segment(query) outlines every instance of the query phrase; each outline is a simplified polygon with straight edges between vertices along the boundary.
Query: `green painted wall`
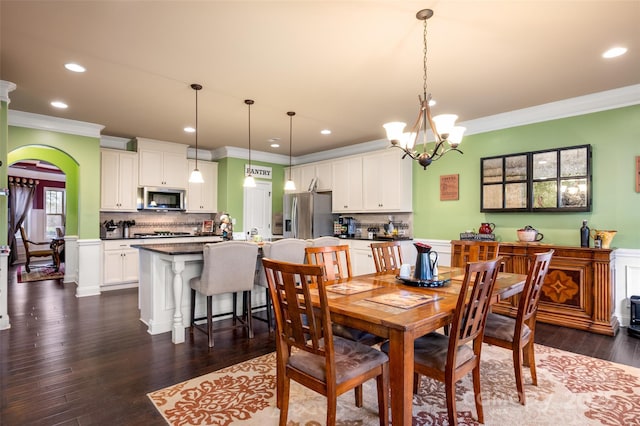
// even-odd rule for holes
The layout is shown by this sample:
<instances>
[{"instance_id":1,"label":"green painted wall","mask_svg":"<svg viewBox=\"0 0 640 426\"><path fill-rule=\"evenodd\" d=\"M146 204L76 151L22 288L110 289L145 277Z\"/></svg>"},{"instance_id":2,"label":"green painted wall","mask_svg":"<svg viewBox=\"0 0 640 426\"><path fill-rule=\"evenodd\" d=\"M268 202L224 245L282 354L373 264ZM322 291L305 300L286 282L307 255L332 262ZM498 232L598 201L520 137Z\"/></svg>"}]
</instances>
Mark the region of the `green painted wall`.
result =
<instances>
[{"instance_id":1,"label":"green painted wall","mask_svg":"<svg viewBox=\"0 0 640 426\"><path fill-rule=\"evenodd\" d=\"M230 158L219 159L218 174L218 209L229 213L231 217L236 219L235 230L237 232L243 229L243 204L244 191L243 187L244 175L244 166L248 161L244 159ZM272 168L272 213L282 212L284 187L284 166L272 163L256 161L252 161L253 164Z\"/></svg>"},{"instance_id":2,"label":"green painted wall","mask_svg":"<svg viewBox=\"0 0 640 426\"><path fill-rule=\"evenodd\" d=\"M37 159L49 162L59 167L65 172L67 179L67 214L66 233L75 234L81 239L99 238L100 178L100 138L95 138L48 131L9 126L8 133L8 164L25 159ZM7 218L5 208L0 219L6 226Z\"/></svg>"},{"instance_id":3,"label":"green painted wall","mask_svg":"<svg viewBox=\"0 0 640 426\"><path fill-rule=\"evenodd\" d=\"M461 145L464 155L453 152L434 163L425 171L415 163L413 178L414 222L414 234L415 238L455 239L459 237L459 233L469 229L477 230L481 222L495 222L497 238L502 241L516 241L516 229L530 224L544 234L543 242L564 245L579 245L579 228L583 219L587 219L591 229L618 230L611 247L640 249L640 193L635 193L635 156L640 156L640 105L467 136ZM480 158L490 156L577 145L592 144L593 204L592 211L587 213L480 213ZM459 201L439 201L439 176L448 174L459 174Z\"/></svg>"}]
</instances>

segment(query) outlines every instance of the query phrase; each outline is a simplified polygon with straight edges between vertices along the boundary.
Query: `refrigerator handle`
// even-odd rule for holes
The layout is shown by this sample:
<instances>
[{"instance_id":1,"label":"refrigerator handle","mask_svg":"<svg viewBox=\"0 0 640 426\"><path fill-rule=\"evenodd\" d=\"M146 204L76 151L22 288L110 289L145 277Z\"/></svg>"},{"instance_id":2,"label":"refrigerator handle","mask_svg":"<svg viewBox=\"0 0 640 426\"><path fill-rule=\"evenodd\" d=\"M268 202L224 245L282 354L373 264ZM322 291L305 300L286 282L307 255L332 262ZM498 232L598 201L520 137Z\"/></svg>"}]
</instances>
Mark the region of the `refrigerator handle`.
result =
<instances>
[{"instance_id":1,"label":"refrigerator handle","mask_svg":"<svg viewBox=\"0 0 640 426\"><path fill-rule=\"evenodd\" d=\"M298 237L297 212L297 204L298 198L294 196L292 200L292 204L291 217L292 225L291 230L293 239Z\"/></svg>"}]
</instances>

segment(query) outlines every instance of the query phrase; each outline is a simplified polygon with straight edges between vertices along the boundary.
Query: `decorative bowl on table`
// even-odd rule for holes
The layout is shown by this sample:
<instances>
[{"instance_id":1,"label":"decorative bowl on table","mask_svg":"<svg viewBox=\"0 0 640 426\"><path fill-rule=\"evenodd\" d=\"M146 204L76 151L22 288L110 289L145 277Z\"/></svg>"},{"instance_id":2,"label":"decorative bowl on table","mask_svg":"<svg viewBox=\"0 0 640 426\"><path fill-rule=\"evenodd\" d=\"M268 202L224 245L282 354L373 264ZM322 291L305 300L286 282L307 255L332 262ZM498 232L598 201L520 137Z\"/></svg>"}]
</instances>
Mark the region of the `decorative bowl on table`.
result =
<instances>
[{"instance_id":1,"label":"decorative bowl on table","mask_svg":"<svg viewBox=\"0 0 640 426\"><path fill-rule=\"evenodd\" d=\"M517 230L517 237L520 242L534 242L541 241L543 237L543 234L539 233L536 229L528 225L525 227Z\"/></svg>"}]
</instances>

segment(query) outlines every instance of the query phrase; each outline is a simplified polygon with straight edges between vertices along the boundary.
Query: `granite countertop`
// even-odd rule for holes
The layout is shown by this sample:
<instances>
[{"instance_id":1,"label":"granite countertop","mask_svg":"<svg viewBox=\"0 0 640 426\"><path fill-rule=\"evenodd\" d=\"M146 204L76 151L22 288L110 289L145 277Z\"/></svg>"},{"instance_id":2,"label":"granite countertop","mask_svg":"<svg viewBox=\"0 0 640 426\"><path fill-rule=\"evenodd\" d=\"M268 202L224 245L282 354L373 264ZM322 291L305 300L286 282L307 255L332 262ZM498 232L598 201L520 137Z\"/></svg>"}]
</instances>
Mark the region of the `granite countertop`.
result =
<instances>
[{"instance_id":1,"label":"granite countertop","mask_svg":"<svg viewBox=\"0 0 640 426\"><path fill-rule=\"evenodd\" d=\"M128 238L120 237L112 238L108 238L102 237L101 240L104 241L116 241L123 240L127 241L134 240L142 240L146 241L153 240L169 240L177 238L208 238L217 237L222 238L221 236L211 235L194 235L188 234L190 235L164 235L150 236L140 237L132 236Z\"/></svg>"},{"instance_id":2,"label":"granite countertop","mask_svg":"<svg viewBox=\"0 0 640 426\"><path fill-rule=\"evenodd\" d=\"M388 236L377 236L371 239L362 237L355 237L347 238L337 237L343 240L347 240L368 241L410 241L414 239L411 237L403 236L391 237L393 236L386 237Z\"/></svg>"},{"instance_id":3,"label":"granite countertop","mask_svg":"<svg viewBox=\"0 0 640 426\"><path fill-rule=\"evenodd\" d=\"M173 243L136 245L132 245L131 247L149 251L161 254L178 255L199 254L203 252L204 245L209 243L201 242L203 243Z\"/></svg>"}]
</instances>

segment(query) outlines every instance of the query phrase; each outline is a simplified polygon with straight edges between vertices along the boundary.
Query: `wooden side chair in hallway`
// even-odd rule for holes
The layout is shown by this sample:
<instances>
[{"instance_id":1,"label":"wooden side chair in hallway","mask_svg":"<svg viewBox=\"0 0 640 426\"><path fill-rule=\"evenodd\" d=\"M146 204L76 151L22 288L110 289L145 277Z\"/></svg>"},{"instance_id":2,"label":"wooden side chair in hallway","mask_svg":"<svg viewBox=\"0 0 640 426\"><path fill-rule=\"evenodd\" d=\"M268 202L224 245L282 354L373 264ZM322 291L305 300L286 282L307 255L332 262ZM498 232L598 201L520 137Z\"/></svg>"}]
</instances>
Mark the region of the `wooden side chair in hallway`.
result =
<instances>
[{"instance_id":1,"label":"wooden side chair in hallway","mask_svg":"<svg viewBox=\"0 0 640 426\"><path fill-rule=\"evenodd\" d=\"M464 267L469 262L473 262L491 260L497 257L499 253L499 242L491 241L460 241L452 246L452 252L451 267Z\"/></svg>"},{"instance_id":2,"label":"wooden side chair in hallway","mask_svg":"<svg viewBox=\"0 0 640 426\"><path fill-rule=\"evenodd\" d=\"M274 307L277 327L277 361L278 405L280 409L279 425L283 426L287 424L290 389L290 381L293 380L327 397L327 410L326 425L336 425L337 397L371 379L376 379L380 425L384 426L388 425L389 384L388 356L369 346L333 335L323 268L319 265L296 264L263 258L263 263ZM319 307L312 305L312 283L316 283L319 302Z\"/></svg>"},{"instance_id":3,"label":"wooden side chair in hallway","mask_svg":"<svg viewBox=\"0 0 640 426\"><path fill-rule=\"evenodd\" d=\"M43 257L51 257L54 265L57 271L60 262L56 262L56 255L57 255L51 247L51 242L35 242L28 239L25 229L21 225L20 232L25 252L26 258L25 268L27 272L30 272L30 263L32 258Z\"/></svg>"},{"instance_id":4,"label":"wooden side chair in hallway","mask_svg":"<svg viewBox=\"0 0 640 426\"><path fill-rule=\"evenodd\" d=\"M465 274L452 320L449 336L434 332L414 340L414 392L419 391L420 375L425 375L444 383L448 416L450 425L457 425L455 383L472 371L475 404L479 423L484 423L484 417L481 397L480 374L480 360L486 316L489 310L494 286L499 269L501 258L489 261L466 263ZM390 346L386 343L381 346L383 351L388 352Z\"/></svg>"},{"instance_id":5,"label":"wooden side chair in hallway","mask_svg":"<svg viewBox=\"0 0 640 426\"><path fill-rule=\"evenodd\" d=\"M304 249L311 244L308 240L290 238L286 238L273 242L265 242L262 248L263 257L274 260L283 261L294 263L304 263L306 254ZM256 282L257 285L265 288L266 292L267 320L270 331L273 325L271 306L271 298L265 273L261 261L258 267L258 276Z\"/></svg>"},{"instance_id":6,"label":"wooden side chair in hallway","mask_svg":"<svg viewBox=\"0 0 640 426\"><path fill-rule=\"evenodd\" d=\"M399 270L403 262L401 244L399 241L390 241L388 242L384 242L372 243L370 244L373 255L376 271L377 272L384 272L396 270Z\"/></svg>"},{"instance_id":7,"label":"wooden side chair in hallway","mask_svg":"<svg viewBox=\"0 0 640 426\"><path fill-rule=\"evenodd\" d=\"M536 254L530 266L524 288L519 298L517 314L515 318L493 313L488 313L483 342L512 350L515 376L519 402L525 406L525 396L523 378L523 358L530 369L533 385L537 385L537 378L535 362L534 342L537 310L544 282L554 250Z\"/></svg>"},{"instance_id":8,"label":"wooden side chair in hallway","mask_svg":"<svg viewBox=\"0 0 640 426\"><path fill-rule=\"evenodd\" d=\"M208 338L208 347L214 347L213 329L212 296L220 294L242 292L244 299L243 304L246 308L246 316L241 319L241 325L247 329L248 337L253 338L251 307L251 293L254 283L258 245L248 241L229 241L219 243L205 244L203 251L203 269L200 277L194 277L189 282L191 289L190 332L197 328L195 314L196 292L205 296L207 308L206 318L207 322L206 331ZM237 319L235 302L233 308L233 321Z\"/></svg>"}]
</instances>

